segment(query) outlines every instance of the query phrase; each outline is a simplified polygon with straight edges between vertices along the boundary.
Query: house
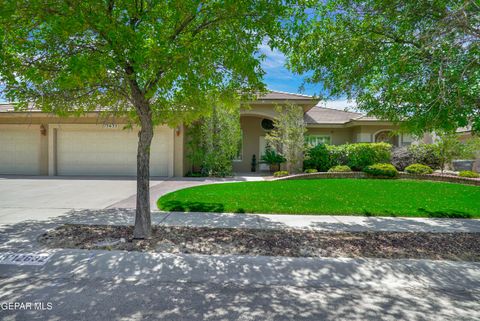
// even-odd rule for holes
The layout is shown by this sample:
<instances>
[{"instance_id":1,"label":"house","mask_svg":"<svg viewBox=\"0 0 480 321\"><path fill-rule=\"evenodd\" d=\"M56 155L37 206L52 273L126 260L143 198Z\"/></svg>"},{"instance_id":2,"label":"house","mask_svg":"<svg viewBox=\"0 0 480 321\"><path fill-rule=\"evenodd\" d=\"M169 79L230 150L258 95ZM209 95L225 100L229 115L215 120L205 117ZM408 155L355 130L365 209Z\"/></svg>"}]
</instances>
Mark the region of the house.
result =
<instances>
[{"instance_id":1,"label":"house","mask_svg":"<svg viewBox=\"0 0 480 321\"><path fill-rule=\"evenodd\" d=\"M15 111L12 104L0 104L0 174L43 175L114 175L127 176L136 174L137 129L125 129L126 119L103 116L101 112L92 112L80 117L62 117L42 112L33 108L25 112ZM388 141L397 146L409 144L414 140L408 134L390 135L397 127L391 123L357 113L319 107L317 100L309 96L272 91L256 100L247 103L241 112L242 148L238 157L234 162L234 172L250 172L251 157L255 154L258 160L266 147L265 136L275 115L274 107L278 104L293 103L303 108L305 122L308 129L308 138L313 143L322 142L336 144L363 142ZM183 176L189 168L186 153L186 129L183 125L175 128L160 126L156 128L151 150L151 176ZM260 170L268 169L261 164Z\"/></svg>"}]
</instances>

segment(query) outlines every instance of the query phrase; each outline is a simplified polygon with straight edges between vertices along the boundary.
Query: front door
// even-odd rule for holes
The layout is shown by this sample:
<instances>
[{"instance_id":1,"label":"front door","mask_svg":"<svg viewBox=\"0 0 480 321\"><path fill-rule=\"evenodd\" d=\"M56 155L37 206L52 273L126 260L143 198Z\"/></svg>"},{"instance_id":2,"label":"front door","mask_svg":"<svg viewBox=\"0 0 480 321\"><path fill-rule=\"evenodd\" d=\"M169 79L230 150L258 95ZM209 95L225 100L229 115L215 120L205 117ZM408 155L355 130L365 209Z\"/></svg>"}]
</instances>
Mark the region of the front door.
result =
<instances>
[{"instance_id":1,"label":"front door","mask_svg":"<svg viewBox=\"0 0 480 321\"><path fill-rule=\"evenodd\" d=\"M263 161L261 159L265 152L267 145L265 138L265 136L260 136L259 139L259 159L258 157L259 165L259 171L269 171L269 165L264 163L260 163Z\"/></svg>"}]
</instances>

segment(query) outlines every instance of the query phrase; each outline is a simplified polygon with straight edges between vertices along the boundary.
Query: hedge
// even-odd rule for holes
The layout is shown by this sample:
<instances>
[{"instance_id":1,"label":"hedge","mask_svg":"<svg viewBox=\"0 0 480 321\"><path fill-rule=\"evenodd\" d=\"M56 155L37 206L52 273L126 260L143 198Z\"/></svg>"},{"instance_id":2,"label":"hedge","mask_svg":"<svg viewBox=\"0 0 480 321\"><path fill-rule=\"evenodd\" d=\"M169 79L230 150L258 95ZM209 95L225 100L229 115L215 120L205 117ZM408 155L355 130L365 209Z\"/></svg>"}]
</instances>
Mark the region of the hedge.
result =
<instances>
[{"instance_id":1,"label":"hedge","mask_svg":"<svg viewBox=\"0 0 480 321\"><path fill-rule=\"evenodd\" d=\"M338 145L327 145L321 144L314 147L307 151L304 163L304 169L316 168L319 171L324 172L333 167L339 165L347 165L353 170L362 170L367 166L377 163L390 163L392 147L389 143L361 143Z\"/></svg>"}]
</instances>

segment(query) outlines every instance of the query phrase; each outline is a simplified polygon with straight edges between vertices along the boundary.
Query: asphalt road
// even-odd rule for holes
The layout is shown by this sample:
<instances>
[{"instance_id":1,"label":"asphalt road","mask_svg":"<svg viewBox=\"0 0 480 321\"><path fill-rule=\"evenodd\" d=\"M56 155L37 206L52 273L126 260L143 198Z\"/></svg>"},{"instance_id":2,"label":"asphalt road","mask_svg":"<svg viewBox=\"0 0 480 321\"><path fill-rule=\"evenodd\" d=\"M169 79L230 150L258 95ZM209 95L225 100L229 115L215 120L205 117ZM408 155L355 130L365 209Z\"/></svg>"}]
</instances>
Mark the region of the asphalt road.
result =
<instances>
[{"instance_id":1,"label":"asphalt road","mask_svg":"<svg viewBox=\"0 0 480 321\"><path fill-rule=\"evenodd\" d=\"M0 314L2 320L221 320L290 320L295 321L312 320L480 320L480 263L410 260L303 259L264 257L177 255L96 251L64 250L56 253L44 267L0 266L0 301L2 305L9 302L41 302L46 309L50 304L52 309L38 310L2 310Z\"/></svg>"}]
</instances>

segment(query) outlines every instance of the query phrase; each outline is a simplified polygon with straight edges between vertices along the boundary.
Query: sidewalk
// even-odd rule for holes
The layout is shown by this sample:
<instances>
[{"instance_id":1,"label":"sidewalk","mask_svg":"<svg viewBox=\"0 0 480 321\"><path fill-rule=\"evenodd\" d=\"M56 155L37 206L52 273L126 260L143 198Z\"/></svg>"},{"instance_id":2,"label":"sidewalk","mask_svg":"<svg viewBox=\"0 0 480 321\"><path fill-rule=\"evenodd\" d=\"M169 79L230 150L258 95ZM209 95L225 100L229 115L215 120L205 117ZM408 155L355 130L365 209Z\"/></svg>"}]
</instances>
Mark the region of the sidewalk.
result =
<instances>
[{"instance_id":1,"label":"sidewalk","mask_svg":"<svg viewBox=\"0 0 480 321\"><path fill-rule=\"evenodd\" d=\"M152 220L153 224L172 226L212 227L233 228L278 229L292 228L311 229L322 231L347 231L351 232L374 231L407 232L441 232L446 233L465 232L480 233L480 219L415 218L376 217L354 216L310 215L256 214L201 213L165 212L152 212ZM64 220L69 223L92 224L134 224L134 209L108 209L106 210L88 210L72 211Z\"/></svg>"}]
</instances>

